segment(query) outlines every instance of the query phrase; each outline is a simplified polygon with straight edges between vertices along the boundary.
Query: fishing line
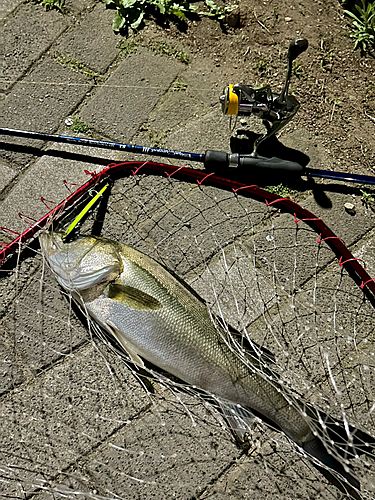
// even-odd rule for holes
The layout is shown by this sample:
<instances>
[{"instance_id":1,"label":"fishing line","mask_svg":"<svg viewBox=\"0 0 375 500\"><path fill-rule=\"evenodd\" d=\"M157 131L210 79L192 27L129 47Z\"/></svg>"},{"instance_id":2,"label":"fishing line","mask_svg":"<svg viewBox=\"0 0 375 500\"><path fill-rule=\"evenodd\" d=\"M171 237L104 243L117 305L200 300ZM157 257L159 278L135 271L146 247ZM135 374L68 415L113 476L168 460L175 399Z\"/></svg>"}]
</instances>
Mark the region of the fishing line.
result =
<instances>
[{"instance_id":1,"label":"fishing line","mask_svg":"<svg viewBox=\"0 0 375 500\"><path fill-rule=\"evenodd\" d=\"M176 88L173 86L175 82L173 82L169 87L153 86L129 85L121 85L93 83L57 82L35 81L15 81L5 80L0 78L0 83L12 85L16 84L27 85L36 85L55 86L80 87L84 86L91 87L116 88L121 89L130 89L153 90L164 90L162 91L173 90L177 91L186 90L194 91L212 92L213 88L200 88L192 87L187 84L183 89ZM101 78L100 76L95 78Z\"/></svg>"},{"instance_id":2,"label":"fishing line","mask_svg":"<svg viewBox=\"0 0 375 500\"><path fill-rule=\"evenodd\" d=\"M129 244L165 265L183 279L205 299L214 318L226 325L226 342L247 363L251 363L241 350L251 342L271 353L258 370L266 380L280 380L291 405L310 404L319 410L312 419L313 426L329 448L333 437L341 439L340 450L348 448L348 440L329 425L332 417L342 420L352 436L351 425L373 434L375 429L374 398L373 326L375 283L363 264L320 218L286 198L206 171L148 162L116 164L96 173L88 173L88 181L3 248L0 287L3 308L1 323L10 370L4 380L1 405L7 432L3 432L0 461L6 493L16 497L41 493L72 499L80 495L96 498L168 496L192 497L207 487L207 494L220 487L219 475L229 481L234 459L241 456L213 405L207 396L150 368L150 374L137 372L154 400L158 411L150 410L141 385L108 339L93 334L94 349L87 331L87 318L71 307L69 294L62 293L49 269L43 269L43 259L32 239L46 226L72 229L71 235L91 234L93 226L99 222L101 236ZM249 428L250 442L257 445L254 459L241 457L244 474L239 481L238 499L247 491L259 491L259 498L299 498L321 497L330 500L337 498L337 490L309 465L309 459L282 434L258 423ZM363 442L358 447L366 453L357 459L349 448L353 474L362 480L361 498L371 500L374 488L375 459ZM90 199L99 201L107 196L108 188L98 197L110 179L112 185L105 207L86 209ZM332 453L345 463L332 447Z\"/></svg>"}]
</instances>

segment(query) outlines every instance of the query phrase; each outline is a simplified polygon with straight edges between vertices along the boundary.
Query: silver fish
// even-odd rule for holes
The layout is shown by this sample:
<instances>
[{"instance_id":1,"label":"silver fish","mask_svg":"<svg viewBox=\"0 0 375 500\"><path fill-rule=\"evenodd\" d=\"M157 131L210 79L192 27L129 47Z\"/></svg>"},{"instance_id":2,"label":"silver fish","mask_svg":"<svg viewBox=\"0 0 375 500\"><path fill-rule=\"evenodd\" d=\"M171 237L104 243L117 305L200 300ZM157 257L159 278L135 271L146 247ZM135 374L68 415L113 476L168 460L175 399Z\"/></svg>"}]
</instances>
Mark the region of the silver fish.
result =
<instances>
[{"instance_id":1,"label":"silver fish","mask_svg":"<svg viewBox=\"0 0 375 500\"><path fill-rule=\"evenodd\" d=\"M183 282L150 257L124 244L99 237L87 236L68 243L64 242L60 233L43 233L39 239L42 250L60 285L72 294L75 300L84 307L94 321L112 335L138 365L143 366L144 359L187 383L203 390L230 405L235 410L239 405L252 411L281 430L309 454L326 466L338 472L347 480L345 487L355 498L359 498L355 490L360 488L360 484L341 463L328 453L323 443L312 431L308 406L301 407L291 403L279 385L262 374L262 358L256 350L247 354L247 363L227 344L225 330L214 321L203 301ZM333 482L337 481L325 467L317 467ZM331 419L336 435L340 434L335 420ZM341 435L347 438L346 430ZM368 442L374 439L366 436Z\"/></svg>"}]
</instances>

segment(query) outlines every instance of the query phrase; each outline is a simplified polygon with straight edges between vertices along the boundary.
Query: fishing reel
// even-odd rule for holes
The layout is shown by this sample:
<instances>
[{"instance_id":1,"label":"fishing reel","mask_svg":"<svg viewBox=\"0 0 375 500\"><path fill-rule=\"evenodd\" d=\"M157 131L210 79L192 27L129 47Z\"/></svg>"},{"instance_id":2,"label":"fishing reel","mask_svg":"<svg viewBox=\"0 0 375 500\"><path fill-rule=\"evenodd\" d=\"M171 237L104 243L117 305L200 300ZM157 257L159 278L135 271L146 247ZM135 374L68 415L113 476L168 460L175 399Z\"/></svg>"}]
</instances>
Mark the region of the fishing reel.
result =
<instances>
[{"instance_id":1,"label":"fishing reel","mask_svg":"<svg viewBox=\"0 0 375 500\"><path fill-rule=\"evenodd\" d=\"M261 119L267 131L264 135L259 137L255 142L251 156L257 157L257 149L262 142L275 134L291 120L298 110L300 105L296 98L288 95L289 85L292 72L292 65L294 60L308 48L308 42L305 38L300 38L290 42L288 53L288 66L286 79L283 90L280 94L274 94L269 85L264 86L260 88L255 88L250 85L236 84L227 86L220 97L220 101L222 106L223 115L248 116L252 115Z\"/></svg>"}]
</instances>

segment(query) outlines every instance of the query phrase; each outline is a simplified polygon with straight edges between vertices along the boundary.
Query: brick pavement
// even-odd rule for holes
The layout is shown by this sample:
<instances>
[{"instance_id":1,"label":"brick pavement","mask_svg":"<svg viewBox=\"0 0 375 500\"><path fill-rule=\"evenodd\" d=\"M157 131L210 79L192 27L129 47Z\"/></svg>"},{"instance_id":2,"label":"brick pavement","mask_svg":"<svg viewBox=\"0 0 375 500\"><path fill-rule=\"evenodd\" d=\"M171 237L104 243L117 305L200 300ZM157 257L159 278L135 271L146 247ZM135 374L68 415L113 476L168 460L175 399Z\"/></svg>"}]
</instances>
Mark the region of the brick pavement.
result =
<instances>
[{"instance_id":1,"label":"brick pavement","mask_svg":"<svg viewBox=\"0 0 375 500\"><path fill-rule=\"evenodd\" d=\"M73 315L50 275L44 279L43 307L36 316L31 313L40 307L40 283L32 278L43 272L42 262L31 256L21 267L23 276L16 291L13 283L1 284L0 295L3 308L1 327L1 408L3 435L0 454L0 467L8 480L4 481L6 498L55 498L51 491L66 498L217 498L280 498L280 489L291 487L288 481L270 485L263 469L262 454L271 455L293 474L302 467L304 477L311 477L311 471L283 444L276 453L271 435L250 458L246 458L207 410L190 402L197 424L158 387L154 405L126 367L109 352L112 372L106 370L101 356L88 341L86 328ZM193 58L188 67L173 58L164 57L144 48L122 60L117 39L111 29L112 12L105 11L104 5L94 0L72 0L68 2L69 14L63 15L54 11L46 13L41 7L20 1L11 3L1 0L0 14L4 21L5 61L0 112L2 125L52 133L67 130L64 124L66 117L77 114L95 130L96 135L113 140L147 142L152 131L166 147L199 152L207 148L229 149L228 123L220 114L216 101L220 86L214 86L223 76L212 62ZM28 141L12 139L16 147L1 149L0 178L0 225L19 230L23 228L18 211L38 219L46 211L39 196L52 197L55 203L67 196L61 179L82 183L85 179L84 169L93 170L100 168L100 160L130 160L130 155L37 143L33 147L43 149L39 157L27 149ZM343 210L343 204L354 199L345 192L331 195L331 209L322 209L310 195L304 202L305 206L324 218L354 248L356 255L368 257L369 269L374 269L374 214L357 200L355 220ZM311 136L291 132L284 142L307 153L311 147ZM87 69L102 76L98 80L56 61L60 54L74 59ZM193 97L170 88L177 79L199 89L213 87L212 91L198 91ZM92 162L49 156L50 149L96 157ZM268 276L264 276L263 297L273 295ZM55 326L44 327L44 314L56 318ZM219 255L211 261L212 269L220 269ZM308 494L308 488L297 487L295 494ZM285 218L279 217L275 225L283 226ZM307 270L301 281L308 279L312 271ZM228 247L227 256L229 261L234 250ZM255 278L243 270L247 281Z\"/></svg>"}]
</instances>

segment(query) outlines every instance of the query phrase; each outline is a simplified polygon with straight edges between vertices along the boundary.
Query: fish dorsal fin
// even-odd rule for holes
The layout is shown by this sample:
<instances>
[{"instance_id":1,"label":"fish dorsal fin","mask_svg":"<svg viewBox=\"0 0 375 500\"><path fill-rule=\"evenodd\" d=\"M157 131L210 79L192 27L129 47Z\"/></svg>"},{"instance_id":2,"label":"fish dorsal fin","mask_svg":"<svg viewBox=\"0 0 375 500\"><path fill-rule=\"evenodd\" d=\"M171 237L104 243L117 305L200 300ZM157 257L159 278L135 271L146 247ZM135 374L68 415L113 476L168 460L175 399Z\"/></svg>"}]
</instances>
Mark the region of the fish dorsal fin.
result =
<instances>
[{"instance_id":1,"label":"fish dorsal fin","mask_svg":"<svg viewBox=\"0 0 375 500\"><path fill-rule=\"evenodd\" d=\"M111 333L119 345L123 348L134 363L143 368L144 368L144 363L143 361L136 351L136 348L127 340L119 329L115 326L113 322L109 321L106 321L107 330Z\"/></svg>"},{"instance_id":2,"label":"fish dorsal fin","mask_svg":"<svg viewBox=\"0 0 375 500\"><path fill-rule=\"evenodd\" d=\"M161 307L161 303L156 299L150 295L136 288L129 286L115 283L109 284L108 293L109 298L134 309L153 310L157 309Z\"/></svg>"}]
</instances>

